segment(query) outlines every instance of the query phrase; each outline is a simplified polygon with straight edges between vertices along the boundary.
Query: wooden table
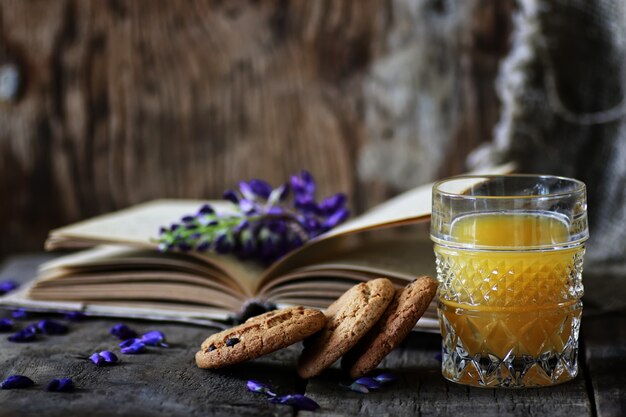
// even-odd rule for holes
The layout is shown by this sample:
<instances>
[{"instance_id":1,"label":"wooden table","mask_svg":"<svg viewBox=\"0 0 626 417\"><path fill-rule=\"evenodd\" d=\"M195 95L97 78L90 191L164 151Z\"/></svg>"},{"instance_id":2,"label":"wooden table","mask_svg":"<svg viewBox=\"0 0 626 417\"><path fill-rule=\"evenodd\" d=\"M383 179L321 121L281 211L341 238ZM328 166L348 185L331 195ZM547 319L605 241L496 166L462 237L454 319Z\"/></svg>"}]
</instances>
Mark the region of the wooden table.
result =
<instances>
[{"instance_id":1,"label":"wooden table","mask_svg":"<svg viewBox=\"0 0 626 417\"><path fill-rule=\"evenodd\" d=\"M257 379L271 383L281 393L304 391L322 407L315 415L330 416L355 415L378 417L404 415L437 416L453 415L474 416L621 416L626 415L626 313L584 316L581 335L580 374L574 381L551 388L520 390L504 390L471 388L447 382L442 378L438 357L441 339L439 335L414 333L382 362L381 367L395 373L399 378L395 384L378 392L363 395L340 387L341 375L336 366L305 384L298 381L293 368L302 346L297 345L256 360L219 371L200 370L196 367L193 359L200 342L215 330L186 325L125 320L128 325L140 332L155 329L163 330L171 344L171 348L151 348L148 353L134 356L120 355L123 361L117 366L99 368L82 358L104 349L118 351L117 340L108 333L108 328L122 320L92 319L70 324L70 333L63 336L42 336L39 341L23 344L10 343L3 334L0 338L0 379L12 374L25 374L37 383L29 389L0 391L0 416L163 416L260 416L313 415L309 412L294 412L291 407L269 404L263 396L246 391L246 380ZM9 258L0 274L0 280L10 279L23 280L33 276L36 265L42 260L42 254ZM78 388L75 393L50 393L43 390L49 379L70 376ZM23 323L31 323L40 317L32 317Z\"/></svg>"}]
</instances>

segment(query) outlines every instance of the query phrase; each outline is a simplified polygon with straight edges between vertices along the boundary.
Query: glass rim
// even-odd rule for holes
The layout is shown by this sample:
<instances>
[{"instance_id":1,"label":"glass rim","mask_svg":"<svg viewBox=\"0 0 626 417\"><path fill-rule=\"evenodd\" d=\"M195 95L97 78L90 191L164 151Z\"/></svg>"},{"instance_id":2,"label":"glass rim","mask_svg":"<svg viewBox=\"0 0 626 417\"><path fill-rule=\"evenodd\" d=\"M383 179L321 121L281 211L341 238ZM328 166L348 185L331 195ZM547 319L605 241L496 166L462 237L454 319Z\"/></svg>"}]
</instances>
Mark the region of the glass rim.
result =
<instances>
[{"instance_id":1,"label":"glass rim","mask_svg":"<svg viewBox=\"0 0 626 417\"><path fill-rule=\"evenodd\" d=\"M499 175L495 174L485 175L480 175L461 175L447 178L435 182L432 187L433 193L449 198L476 199L474 200L493 199L523 199L546 198L558 198L570 196L579 193L583 193L587 190L585 183L574 178L562 176L537 174L507 174ZM522 195L509 195L505 194L499 195L478 195L464 194L457 192L443 191L440 187L445 184L460 180L483 179L497 179L500 178L510 179L517 178L555 179L569 182L576 187L568 191L555 192L544 194ZM466 187L462 192L466 192L470 187Z\"/></svg>"}]
</instances>

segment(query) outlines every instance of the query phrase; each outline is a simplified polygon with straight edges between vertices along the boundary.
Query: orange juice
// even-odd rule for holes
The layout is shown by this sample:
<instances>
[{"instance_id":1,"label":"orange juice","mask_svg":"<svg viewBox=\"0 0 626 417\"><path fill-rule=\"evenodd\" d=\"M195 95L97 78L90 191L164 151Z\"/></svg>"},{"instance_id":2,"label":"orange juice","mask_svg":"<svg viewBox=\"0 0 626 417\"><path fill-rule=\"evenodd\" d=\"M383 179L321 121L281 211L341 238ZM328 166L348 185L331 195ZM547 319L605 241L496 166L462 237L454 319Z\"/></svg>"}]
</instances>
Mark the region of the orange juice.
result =
<instances>
[{"instance_id":1,"label":"orange juice","mask_svg":"<svg viewBox=\"0 0 626 417\"><path fill-rule=\"evenodd\" d=\"M466 242L470 248L435 245L439 281L439 311L443 343L443 374L447 379L471 385L484 386L536 386L551 385L571 379L577 374L577 344L582 306L580 299L583 291L581 276L584 247L580 245L570 247L557 243L567 241L568 225L557 216L534 213L495 213L467 215L457 219L450 225L450 234L456 242Z\"/></svg>"}]
</instances>

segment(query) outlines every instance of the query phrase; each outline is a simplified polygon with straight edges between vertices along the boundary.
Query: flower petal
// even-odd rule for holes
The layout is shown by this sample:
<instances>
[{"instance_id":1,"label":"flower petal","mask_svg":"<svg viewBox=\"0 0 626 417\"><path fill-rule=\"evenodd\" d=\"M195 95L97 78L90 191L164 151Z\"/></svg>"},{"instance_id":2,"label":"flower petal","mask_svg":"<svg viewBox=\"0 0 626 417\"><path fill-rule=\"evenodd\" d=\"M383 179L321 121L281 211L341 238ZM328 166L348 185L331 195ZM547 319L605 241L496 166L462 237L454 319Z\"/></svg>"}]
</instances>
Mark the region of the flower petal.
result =
<instances>
[{"instance_id":1,"label":"flower petal","mask_svg":"<svg viewBox=\"0 0 626 417\"><path fill-rule=\"evenodd\" d=\"M134 344L134 343L141 342L141 339L137 338L129 338L131 339L127 339L119 343L119 347L121 348L125 348L130 346Z\"/></svg>"},{"instance_id":2,"label":"flower petal","mask_svg":"<svg viewBox=\"0 0 626 417\"><path fill-rule=\"evenodd\" d=\"M125 324L118 324L110 328L109 332L113 335L117 337L121 340L125 340L138 337L138 333L131 329Z\"/></svg>"},{"instance_id":3,"label":"flower petal","mask_svg":"<svg viewBox=\"0 0 626 417\"><path fill-rule=\"evenodd\" d=\"M6 281L0 281L0 296L8 293L18 288L19 286L20 285L15 282L10 280Z\"/></svg>"},{"instance_id":4,"label":"flower petal","mask_svg":"<svg viewBox=\"0 0 626 417\"><path fill-rule=\"evenodd\" d=\"M56 392L73 392L75 387L73 382L71 378L63 378L59 379L52 379L48 384L46 388L47 391Z\"/></svg>"},{"instance_id":5,"label":"flower petal","mask_svg":"<svg viewBox=\"0 0 626 417\"><path fill-rule=\"evenodd\" d=\"M205 215L212 214L216 213L215 212L212 206L208 204L203 204L198 211L198 214Z\"/></svg>"},{"instance_id":6,"label":"flower petal","mask_svg":"<svg viewBox=\"0 0 626 417\"><path fill-rule=\"evenodd\" d=\"M59 322L51 320L43 320L37 323L37 327L44 333L50 335L62 335L68 333L69 330L67 326Z\"/></svg>"},{"instance_id":7,"label":"flower petal","mask_svg":"<svg viewBox=\"0 0 626 417\"><path fill-rule=\"evenodd\" d=\"M353 391L366 394L369 393L369 389L365 386L357 383L355 382L350 385L349 388L350 389Z\"/></svg>"},{"instance_id":8,"label":"flower petal","mask_svg":"<svg viewBox=\"0 0 626 417\"><path fill-rule=\"evenodd\" d=\"M104 365L105 361L105 359L98 353L93 353L89 358L96 366L100 366Z\"/></svg>"},{"instance_id":9,"label":"flower petal","mask_svg":"<svg viewBox=\"0 0 626 417\"><path fill-rule=\"evenodd\" d=\"M369 377L361 377L354 381L354 383L364 386L367 388L371 390L373 389L377 389L381 388L382 384L378 381L373 378Z\"/></svg>"},{"instance_id":10,"label":"flower petal","mask_svg":"<svg viewBox=\"0 0 626 417\"><path fill-rule=\"evenodd\" d=\"M279 404L290 405L297 409L302 410L314 411L320 408L319 404L318 404L312 399L301 394L292 394L279 397L273 397L269 399L270 402Z\"/></svg>"},{"instance_id":11,"label":"flower petal","mask_svg":"<svg viewBox=\"0 0 626 417\"><path fill-rule=\"evenodd\" d=\"M223 195L222 194L223 199L227 200L237 205L239 202L239 197L237 193L233 190L228 190L226 191L225 191Z\"/></svg>"},{"instance_id":12,"label":"flower petal","mask_svg":"<svg viewBox=\"0 0 626 417\"><path fill-rule=\"evenodd\" d=\"M117 356L113 353L109 351L105 350L103 351L102 351L98 354L106 363L113 364L118 362L119 360Z\"/></svg>"},{"instance_id":13,"label":"flower petal","mask_svg":"<svg viewBox=\"0 0 626 417\"><path fill-rule=\"evenodd\" d=\"M121 353L124 354L138 354L142 353L146 351L146 348L144 343L140 341L137 341L131 345L123 348L121 348Z\"/></svg>"},{"instance_id":14,"label":"flower petal","mask_svg":"<svg viewBox=\"0 0 626 417\"><path fill-rule=\"evenodd\" d=\"M396 381L397 377L393 374L389 373L382 373L374 377L375 380L383 385L386 385Z\"/></svg>"},{"instance_id":15,"label":"flower petal","mask_svg":"<svg viewBox=\"0 0 626 417\"><path fill-rule=\"evenodd\" d=\"M26 388L34 385L34 381L27 377L22 375L11 375L0 384L0 389L13 389Z\"/></svg>"},{"instance_id":16,"label":"flower petal","mask_svg":"<svg viewBox=\"0 0 626 417\"><path fill-rule=\"evenodd\" d=\"M272 186L268 183L262 180L258 179L253 179L248 182L250 188L255 195L260 197L264 199L268 199L270 195L273 190Z\"/></svg>"},{"instance_id":17,"label":"flower petal","mask_svg":"<svg viewBox=\"0 0 626 417\"><path fill-rule=\"evenodd\" d=\"M247 383L247 387L249 391L256 393L261 393L271 397L275 397L276 395L275 393L271 391L271 387L268 385L264 383L257 380L248 380Z\"/></svg>"},{"instance_id":18,"label":"flower petal","mask_svg":"<svg viewBox=\"0 0 626 417\"><path fill-rule=\"evenodd\" d=\"M344 221L349 217L350 213L348 209L344 208L340 208L327 218L323 223L323 227L326 231L336 226Z\"/></svg>"},{"instance_id":19,"label":"flower petal","mask_svg":"<svg viewBox=\"0 0 626 417\"><path fill-rule=\"evenodd\" d=\"M25 343L35 341L37 332L33 328L33 326L29 326L8 337L9 341L17 343Z\"/></svg>"},{"instance_id":20,"label":"flower petal","mask_svg":"<svg viewBox=\"0 0 626 417\"><path fill-rule=\"evenodd\" d=\"M0 318L0 332L8 332L13 330L14 326L14 321L10 319L6 318L2 318L1 320Z\"/></svg>"},{"instance_id":21,"label":"flower petal","mask_svg":"<svg viewBox=\"0 0 626 417\"><path fill-rule=\"evenodd\" d=\"M28 312L24 309L22 308L18 308L20 309L13 310L11 314L14 319L25 319L29 317L29 316Z\"/></svg>"},{"instance_id":22,"label":"flower petal","mask_svg":"<svg viewBox=\"0 0 626 417\"><path fill-rule=\"evenodd\" d=\"M165 335L161 332L157 330L148 332L141 336L140 341L144 343L145 345L150 346L154 346L169 347L165 342Z\"/></svg>"}]
</instances>

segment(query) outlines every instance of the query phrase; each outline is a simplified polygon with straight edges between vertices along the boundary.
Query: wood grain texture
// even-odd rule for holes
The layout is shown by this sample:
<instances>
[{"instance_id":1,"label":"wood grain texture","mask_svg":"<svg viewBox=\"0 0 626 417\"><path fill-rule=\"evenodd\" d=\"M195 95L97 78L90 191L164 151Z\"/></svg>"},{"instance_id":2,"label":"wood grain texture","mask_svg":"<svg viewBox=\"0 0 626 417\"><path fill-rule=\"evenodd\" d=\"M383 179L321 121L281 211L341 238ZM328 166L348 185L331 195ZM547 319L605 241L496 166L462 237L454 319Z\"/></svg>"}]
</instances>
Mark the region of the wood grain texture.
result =
<instances>
[{"instance_id":1,"label":"wood grain texture","mask_svg":"<svg viewBox=\"0 0 626 417\"><path fill-rule=\"evenodd\" d=\"M585 362L588 372L598 417L616 417L626 415L626 312L616 312L609 316L590 317L582 321L585 351ZM621 286L622 292L625 286L623 281L616 284Z\"/></svg>"},{"instance_id":2,"label":"wood grain texture","mask_svg":"<svg viewBox=\"0 0 626 417\"><path fill-rule=\"evenodd\" d=\"M241 178L264 177L276 184L303 167L318 177L321 195L341 190L353 196L353 207L358 211L431 176L460 172L465 154L488 135L499 111L492 82L500 55L505 54L512 1L468 0L462 10L440 1L345 0L285 1L202 0L184 1L118 0L0 0L0 63L19 67L22 78L18 99L0 105L0 254L39 247L50 228L157 197L215 198ZM399 52L395 40L403 38L401 27L425 25L436 34L419 41L423 48L416 57L446 49L444 53L396 69L404 76L417 72L433 77L445 67L445 80L459 79L444 89L423 84L409 90L410 101L395 103L411 113L417 96L436 99L443 107L439 133L433 139L418 132L425 125L395 116L368 121L366 115L376 103L364 90L376 82L378 64ZM415 135L415 144L432 143L431 148L441 147L440 168L417 171L424 173L399 182L388 175L383 156L371 148L365 153L376 161L379 175L358 175L357 168L368 144L384 141L385 125L405 120L404 140L387 144L403 153ZM445 121L452 116L465 120L449 128ZM417 111L417 120L427 120L432 113ZM426 30L409 34L409 40L425 36ZM403 159L405 167L428 162Z\"/></svg>"}]
</instances>

